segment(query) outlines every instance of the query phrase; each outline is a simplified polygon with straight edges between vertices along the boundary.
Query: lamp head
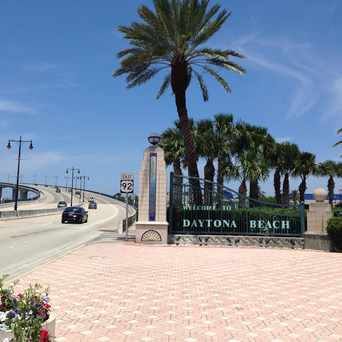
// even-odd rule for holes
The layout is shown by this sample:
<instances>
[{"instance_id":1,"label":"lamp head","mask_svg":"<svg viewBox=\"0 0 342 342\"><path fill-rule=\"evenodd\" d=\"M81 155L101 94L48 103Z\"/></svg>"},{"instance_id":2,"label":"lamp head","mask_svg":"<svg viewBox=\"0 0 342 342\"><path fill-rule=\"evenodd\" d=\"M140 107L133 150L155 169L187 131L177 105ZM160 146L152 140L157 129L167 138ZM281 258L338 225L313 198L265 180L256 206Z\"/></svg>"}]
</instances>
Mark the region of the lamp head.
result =
<instances>
[{"instance_id":1,"label":"lamp head","mask_svg":"<svg viewBox=\"0 0 342 342\"><path fill-rule=\"evenodd\" d=\"M6 146L7 149L11 149L11 144L9 140L8 143Z\"/></svg>"},{"instance_id":2,"label":"lamp head","mask_svg":"<svg viewBox=\"0 0 342 342\"><path fill-rule=\"evenodd\" d=\"M148 137L148 141L151 145L155 146L159 144L161 139L159 134L155 133L153 133Z\"/></svg>"},{"instance_id":3,"label":"lamp head","mask_svg":"<svg viewBox=\"0 0 342 342\"><path fill-rule=\"evenodd\" d=\"M29 147L30 151L31 150L33 149L33 145L31 140Z\"/></svg>"}]
</instances>

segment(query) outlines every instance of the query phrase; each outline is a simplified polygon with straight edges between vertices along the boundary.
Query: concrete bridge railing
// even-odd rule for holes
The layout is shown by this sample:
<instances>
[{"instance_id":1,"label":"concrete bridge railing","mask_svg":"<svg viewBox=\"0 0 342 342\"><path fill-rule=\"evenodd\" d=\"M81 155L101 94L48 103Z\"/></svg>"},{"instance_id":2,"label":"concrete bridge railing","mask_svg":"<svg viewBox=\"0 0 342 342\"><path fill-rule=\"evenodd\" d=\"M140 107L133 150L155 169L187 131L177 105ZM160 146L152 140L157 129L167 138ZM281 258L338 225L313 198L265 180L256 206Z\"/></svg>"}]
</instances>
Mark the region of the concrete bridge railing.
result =
<instances>
[{"instance_id":1,"label":"concrete bridge railing","mask_svg":"<svg viewBox=\"0 0 342 342\"><path fill-rule=\"evenodd\" d=\"M4 182L0 182L0 203L3 207L3 205L7 206L7 203L11 203L14 201L15 197L16 188L16 184ZM33 187L25 185L19 184L19 189L18 200L22 202L23 201L28 201L37 200L41 196L41 192L37 189ZM5 189L11 189L12 191L12 200L11 202L7 202L3 204L3 190ZM28 193L30 192L36 195L31 198L29 198Z\"/></svg>"}]
</instances>

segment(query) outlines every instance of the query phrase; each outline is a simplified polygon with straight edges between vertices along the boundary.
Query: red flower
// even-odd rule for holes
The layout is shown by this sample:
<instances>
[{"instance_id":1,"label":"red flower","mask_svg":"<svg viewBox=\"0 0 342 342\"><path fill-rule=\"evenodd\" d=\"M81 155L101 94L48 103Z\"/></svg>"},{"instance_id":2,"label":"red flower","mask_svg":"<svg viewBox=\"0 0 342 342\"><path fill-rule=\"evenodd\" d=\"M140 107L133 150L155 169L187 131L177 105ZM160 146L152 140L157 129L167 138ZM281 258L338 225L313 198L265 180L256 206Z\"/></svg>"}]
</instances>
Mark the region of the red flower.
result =
<instances>
[{"instance_id":1,"label":"red flower","mask_svg":"<svg viewBox=\"0 0 342 342\"><path fill-rule=\"evenodd\" d=\"M47 303L45 303L44 302L43 307L48 310L49 309L51 308L51 305Z\"/></svg>"},{"instance_id":2,"label":"red flower","mask_svg":"<svg viewBox=\"0 0 342 342\"><path fill-rule=\"evenodd\" d=\"M49 335L47 330L46 329L42 329L40 332L40 335L39 342L49 342Z\"/></svg>"}]
</instances>

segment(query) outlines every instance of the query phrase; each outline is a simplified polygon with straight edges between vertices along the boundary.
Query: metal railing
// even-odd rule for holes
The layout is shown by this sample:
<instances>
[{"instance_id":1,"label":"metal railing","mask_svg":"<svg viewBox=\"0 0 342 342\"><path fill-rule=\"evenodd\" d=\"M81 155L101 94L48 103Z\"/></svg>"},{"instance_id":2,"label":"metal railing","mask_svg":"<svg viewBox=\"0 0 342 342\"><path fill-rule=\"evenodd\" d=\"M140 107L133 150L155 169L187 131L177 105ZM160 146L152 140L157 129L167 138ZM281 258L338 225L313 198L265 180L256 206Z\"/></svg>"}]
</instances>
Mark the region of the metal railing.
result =
<instances>
[{"instance_id":1,"label":"metal railing","mask_svg":"<svg viewBox=\"0 0 342 342\"><path fill-rule=\"evenodd\" d=\"M171 174L170 181L170 205L168 213L170 225L169 234L176 234L205 235L258 235L281 236L300 236L304 233L306 223L304 205L293 205L288 208L284 208L279 204L250 198L243 196L234 190L200 178L195 179L190 177L178 176Z\"/></svg>"}]
</instances>

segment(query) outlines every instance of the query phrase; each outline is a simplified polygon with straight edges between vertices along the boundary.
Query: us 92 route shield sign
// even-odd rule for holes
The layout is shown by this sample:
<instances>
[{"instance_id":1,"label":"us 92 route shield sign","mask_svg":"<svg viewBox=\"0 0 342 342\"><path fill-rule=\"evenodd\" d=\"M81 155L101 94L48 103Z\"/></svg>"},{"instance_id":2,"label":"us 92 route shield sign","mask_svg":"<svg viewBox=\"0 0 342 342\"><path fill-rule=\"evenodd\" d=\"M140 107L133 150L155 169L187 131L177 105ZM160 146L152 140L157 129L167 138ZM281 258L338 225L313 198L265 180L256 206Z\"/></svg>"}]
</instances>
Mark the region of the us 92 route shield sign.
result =
<instances>
[{"instance_id":1,"label":"us 92 route shield sign","mask_svg":"<svg viewBox=\"0 0 342 342\"><path fill-rule=\"evenodd\" d=\"M126 174L122 174L124 175L121 175L120 186L120 192L123 193L129 194L134 192L134 182L133 175Z\"/></svg>"}]
</instances>

